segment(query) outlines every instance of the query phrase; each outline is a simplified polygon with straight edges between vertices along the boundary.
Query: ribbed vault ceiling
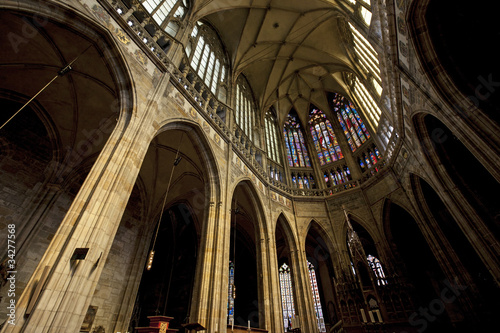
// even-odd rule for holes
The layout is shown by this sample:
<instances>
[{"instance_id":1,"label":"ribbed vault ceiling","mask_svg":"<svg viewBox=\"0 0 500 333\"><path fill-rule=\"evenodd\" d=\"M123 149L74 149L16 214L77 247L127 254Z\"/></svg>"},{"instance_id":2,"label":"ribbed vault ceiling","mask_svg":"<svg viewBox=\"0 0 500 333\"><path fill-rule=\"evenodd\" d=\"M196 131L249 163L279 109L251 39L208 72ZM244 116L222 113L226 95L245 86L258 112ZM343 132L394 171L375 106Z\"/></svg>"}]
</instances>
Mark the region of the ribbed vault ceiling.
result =
<instances>
[{"instance_id":1,"label":"ribbed vault ceiling","mask_svg":"<svg viewBox=\"0 0 500 333\"><path fill-rule=\"evenodd\" d=\"M250 83L259 107L265 110L270 106L278 104L280 112L279 119L283 119L292 107L296 109L304 123L310 102L326 111L328 107L325 91L331 91L345 93L345 87L342 80L342 72L349 71L353 68L342 40L340 27L344 22L343 10L332 1L312 0L303 1L295 0L213 0L193 2L193 20L206 20L218 31L227 50L234 70L233 79L242 72Z\"/></svg>"}]
</instances>

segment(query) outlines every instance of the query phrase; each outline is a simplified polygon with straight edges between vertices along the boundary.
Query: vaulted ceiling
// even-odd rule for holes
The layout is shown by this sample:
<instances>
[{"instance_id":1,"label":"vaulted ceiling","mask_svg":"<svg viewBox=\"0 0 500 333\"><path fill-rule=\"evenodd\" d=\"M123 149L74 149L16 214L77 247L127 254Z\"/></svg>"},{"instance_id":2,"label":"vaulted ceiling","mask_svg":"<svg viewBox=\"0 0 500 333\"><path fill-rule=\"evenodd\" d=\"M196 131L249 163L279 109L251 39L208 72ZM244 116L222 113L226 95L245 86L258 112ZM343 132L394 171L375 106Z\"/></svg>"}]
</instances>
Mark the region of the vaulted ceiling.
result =
<instances>
[{"instance_id":1,"label":"vaulted ceiling","mask_svg":"<svg viewBox=\"0 0 500 333\"><path fill-rule=\"evenodd\" d=\"M232 0L220 1L211 1L194 1L192 15L194 20L206 20L217 30L227 50L233 69L233 80L242 72L250 83L259 107L265 110L272 105L278 106L280 113L279 118L283 119L291 108L295 108L304 122L310 102L324 110L329 109L325 91L339 92L345 94L345 85L342 78L342 73L353 69L342 32L345 28L346 11L337 1L315 0L302 1L294 0Z\"/></svg>"}]
</instances>

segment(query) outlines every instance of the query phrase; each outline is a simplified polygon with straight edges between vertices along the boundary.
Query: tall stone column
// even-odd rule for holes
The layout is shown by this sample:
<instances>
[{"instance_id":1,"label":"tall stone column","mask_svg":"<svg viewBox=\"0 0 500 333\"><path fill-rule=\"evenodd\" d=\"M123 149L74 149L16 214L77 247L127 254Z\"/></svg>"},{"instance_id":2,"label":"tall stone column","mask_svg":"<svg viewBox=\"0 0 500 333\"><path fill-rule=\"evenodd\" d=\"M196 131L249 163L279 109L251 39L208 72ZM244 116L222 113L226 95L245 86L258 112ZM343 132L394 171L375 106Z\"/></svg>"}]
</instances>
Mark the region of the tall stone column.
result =
<instances>
[{"instance_id":1,"label":"tall stone column","mask_svg":"<svg viewBox=\"0 0 500 333\"><path fill-rule=\"evenodd\" d=\"M302 332L307 333L315 333L318 331L312 295L310 280L307 265L307 257L304 249L300 249L303 248L304 244L299 244L299 249L298 251L292 251L291 255L292 261L293 274L296 297L296 303L297 309L296 313L300 316L300 327Z\"/></svg>"},{"instance_id":2,"label":"tall stone column","mask_svg":"<svg viewBox=\"0 0 500 333\"><path fill-rule=\"evenodd\" d=\"M123 114L76 197L33 275L16 305L16 325L5 325L2 332L70 333L79 331L90 303L134 184L144 157L155 130L151 125L152 121L148 119L150 112L140 117L133 115L129 117ZM34 304L35 290L41 284L43 287ZM84 249L80 258L75 258L76 249ZM27 307L35 304L27 316Z\"/></svg>"},{"instance_id":3,"label":"tall stone column","mask_svg":"<svg viewBox=\"0 0 500 333\"><path fill-rule=\"evenodd\" d=\"M197 279L199 282L193 297L196 301L191 310L191 314L190 321L202 324L208 331L217 332L222 331L223 323L216 320L221 317L219 306L221 299L220 290L227 290L227 288L222 288L222 283L226 278L220 274L227 271L222 269L222 259L224 255L224 247L222 243L224 236L224 223L226 216L221 213L221 203L210 201L202 232L203 237L200 248L200 258L197 264Z\"/></svg>"},{"instance_id":4,"label":"tall stone column","mask_svg":"<svg viewBox=\"0 0 500 333\"><path fill-rule=\"evenodd\" d=\"M276 253L276 245L275 236L273 232L268 239L269 267L268 279L270 287L269 288L270 292L269 293L268 300L270 304L271 322L271 326L267 329L272 332L284 332L284 323L282 319L282 311L281 292L279 276L279 266L278 259Z\"/></svg>"}]
</instances>

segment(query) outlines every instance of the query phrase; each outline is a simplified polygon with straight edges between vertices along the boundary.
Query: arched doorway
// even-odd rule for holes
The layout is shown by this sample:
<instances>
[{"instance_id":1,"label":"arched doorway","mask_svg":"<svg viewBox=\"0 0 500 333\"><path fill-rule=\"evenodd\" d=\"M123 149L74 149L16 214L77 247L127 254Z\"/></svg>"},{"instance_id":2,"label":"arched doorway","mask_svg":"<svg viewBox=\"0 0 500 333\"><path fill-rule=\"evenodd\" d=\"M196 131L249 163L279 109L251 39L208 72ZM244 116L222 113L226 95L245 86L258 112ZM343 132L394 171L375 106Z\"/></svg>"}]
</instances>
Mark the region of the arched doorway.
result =
<instances>
[{"instance_id":1,"label":"arched doorway","mask_svg":"<svg viewBox=\"0 0 500 333\"><path fill-rule=\"evenodd\" d=\"M497 300L500 294L500 291L489 271L465 234L459 226L434 188L421 178L413 175L412 180L414 191L420 207L429 225L433 225L432 229L435 237L439 240L443 247L447 257L453 267L453 274L460 277L462 281L468 281L467 286L467 295L471 298L466 301L471 303L462 305L461 311L467 319L471 327L478 327L478 325L485 325L482 327L490 327L491 322L489 322L498 309ZM440 239L441 232L445 240ZM467 305L474 311L468 310ZM482 324L474 323L476 321Z\"/></svg>"},{"instance_id":2,"label":"arched doorway","mask_svg":"<svg viewBox=\"0 0 500 333\"><path fill-rule=\"evenodd\" d=\"M142 270L135 275L141 280L135 300L129 326L131 332L137 327L149 326L148 316L161 315L175 318L170 321L170 327L184 332L183 324L196 321L199 315L197 306L202 302L199 290L203 278L206 274L201 270L204 254L201 250L208 236L205 231L209 222L210 203L212 196L218 195L214 181L217 173L209 146L204 139L203 131L194 125L186 123L172 123L166 125L162 132L152 139L139 174L139 180L147 195L147 209L150 213L143 222L143 234L139 235L144 245L140 251L142 258Z\"/></svg>"},{"instance_id":3,"label":"arched doorway","mask_svg":"<svg viewBox=\"0 0 500 333\"><path fill-rule=\"evenodd\" d=\"M235 187L231 204L231 227L228 270L229 278L228 311L228 325L259 328L264 328L266 324L263 290L264 278L262 273L263 259L263 245L261 241L264 232L261 206L259 202L253 186L249 181L242 181Z\"/></svg>"},{"instance_id":4,"label":"arched doorway","mask_svg":"<svg viewBox=\"0 0 500 333\"><path fill-rule=\"evenodd\" d=\"M331 307L327 307L329 303L337 304L335 284L336 278L335 272L333 266L333 248L329 240L324 238L326 233L320 225L315 221L311 221L305 242L305 248L307 259L307 269L313 300L315 314L318 328L320 332L325 332L340 319L337 309L332 313L328 312Z\"/></svg>"},{"instance_id":5,"label":"arched doorway","mask_svg":"<svg viewBox=\"0 0 500 333\"><path fill-rule=\"evenodd\" d=\"M197 256L198 252L198 235L190 210L186 204L179 203L165 209L158 231L153 262L150 268L144 272L139 289L137 301L141 308L137 309L139 318L136 326L144 327L149 325L148 315L166 315L174 318L170 323L170 327L179 329L188 320L191 298L193 291Z\"/></svg>"},{"instance_id":6,"label":"arched doorway","mask_svg":"<svg viewBox=\"0 0 500 333\"><path fill-rule=\"evenodd\" d=\"M415 220L403 207L390 202L385 208L386 218L388 218L390 235L389 239L400 273L408 283L407 287L410 291L414 300L414 309L408 309L409 323L414 328L436 332L451 331L452 327L444 303L439 301L441 297L441 291L447 289L447 279L425 237ZM417 311L419 309L429 309L430 303L439 305L431 315L432 320L426 317L428 312Z\"/></svg>"},{"instance_id":7,"label":"arched doorway","mask_svg":"<svg viewBox=\"0 0 500 333\"><path fill-rule=\"evenodd\" d=\"M456 186L469 204L473 206L478 215L496 239L498 241L500 238L500 208L497 204L496 196L491 194L500 192L500 184L452 132L449 128L438 119L430 115L426 115L423 119L423 124L417 126L420 137L426 137L430 139L431 146L424 145L430 161L440 178L449 187ZM453 182L453 186L446 181L449 178ZM439 163L444 167L445 173L439 167Z\"/></svg>"}]
</instances>

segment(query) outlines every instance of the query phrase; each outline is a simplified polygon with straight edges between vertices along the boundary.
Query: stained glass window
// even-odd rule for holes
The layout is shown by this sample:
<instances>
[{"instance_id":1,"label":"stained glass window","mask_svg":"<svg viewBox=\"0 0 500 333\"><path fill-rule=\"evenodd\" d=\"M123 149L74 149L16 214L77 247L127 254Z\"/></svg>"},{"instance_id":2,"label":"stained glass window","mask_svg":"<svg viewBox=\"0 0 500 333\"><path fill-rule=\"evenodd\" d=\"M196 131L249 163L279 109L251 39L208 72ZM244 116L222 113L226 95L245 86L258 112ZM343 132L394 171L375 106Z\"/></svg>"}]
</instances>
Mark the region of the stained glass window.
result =
<instances>
[{"instance_id":1,"label":"stained glass window","mask_svg":"<svg viewBox=\"0 0 500 333\"><path fill-rule=\"evenodd\" d=\"M372 151L369 151L370 158L372 162L372 164L376 164L378 161L377 157L375 155Z\"/></svg>"},{"instance_id":2,"label":"stained glass window","mask_svg":"<svg viewBox=\"0 0 500 333\"><path fill-rule=\"evenodd\" d=\"M283 316L285 332L290 331L292 327L291 324L292 318L295 318L294 300L291 277L290 267L285 263L280 267L279 271L280 285Z\"/></svg>"},{"instance_id":3,"label":"stained glass window","mask_svg":"<svg viewBox=\"0 0 500 333\"><path fill-rule=\"evenodd\" d=\"M370 138L370 135L360 116L352 104L343 96L339 94L335 94L332 101L333 103L334 110L337 114L338 120L343 130L350 147L353 152L360 146Z\"/></svg>"},{"instance_id":4,"label":"stained glass window","mask_svg":"<svg viewBox=\"0 0 500 333\"><path fill-rule=\"evenodd\" d=\"M358 158L358 162L360 166L362 171L366 170L365 169L365 166L362 158Z\"/></svg>"},{"instance_id":5,"label":"stained glass window","mask_svg":"<svg viewBox=\"0 0 500 333\"><path fill-rule=\"evenodd\" d=\"M285 144L287 152L287 155L290 167L311 167L311 166L305 142L300 123L297 116L290 113L284 125L284 135L286 143Z\"/></svg>"},{"instance_id":6,"label":"stained glass window","mask_svg":"<svg viewBox=\"0 0 500 333\"><path fill-rule=\"evenodd\" d=\"M229 274L228 295L228 322L229 324L234 323L234 304L235 296L234 273L234 265L232 261L230 261L229 266Z\"/></svg>"},{"instance_id":7,"label":"stained glass window","mask_svg":"<svg viewBox=\"0 0 500 333\"><path fill-rule=\"evenodd\" d=\"M266 141L268 156L274 161L281 164L281 160L278 147L278 140L276 126L276 120L271 110L266 113L265 121Z\"/></svg>"},{"instance_id":8,"label":"stained glass window","mask_svg":"<svg viewBox=\"0 0 500 333\"><path fill-rule=\"evenodd\" d=\"M312 291L314 304L318 326L320 332L326 332L326 329L323 314L322 309L317 282L315 269L313 265L308 260L307 265L308 263L309 274Z\"/></svg>"},{"instance_id":9,"label":"stained glass window","mask_svg":"<svg viewBox=\"0 0 500 333\"><path fill-rule=\"evenodd\" d=\"M370 267L373 271L377 279L377 284L380 285L386 285L387 283L383 269L381 264L378 258L369 254L367 257L368 262Z\"/></svg>"},{"instance_id":10,"label":"stained glass window","mask_svg":"<svg viewBox=\"0 0 500 333\"><path fill-rule=\"evenodd\" d=\"M325 173L325 180L327 183L327 187L335 186L351 181L351 177L349 169L346 165L342 168L338 167L339 168L335 169L329 171Z\"/></svg>"},{"instance_id":11,"label":"stained glass window","mask_svg":"<svg viewBox=\"0 0 500 333\"><path fill-rule=\"evenodd\" d=\"M309 120L309 124L311 133L321 166L338 160L343 158L343 156L332 127L329 121L321 110L314 108L310 111Z\"/></svg>"}]
</instances>

